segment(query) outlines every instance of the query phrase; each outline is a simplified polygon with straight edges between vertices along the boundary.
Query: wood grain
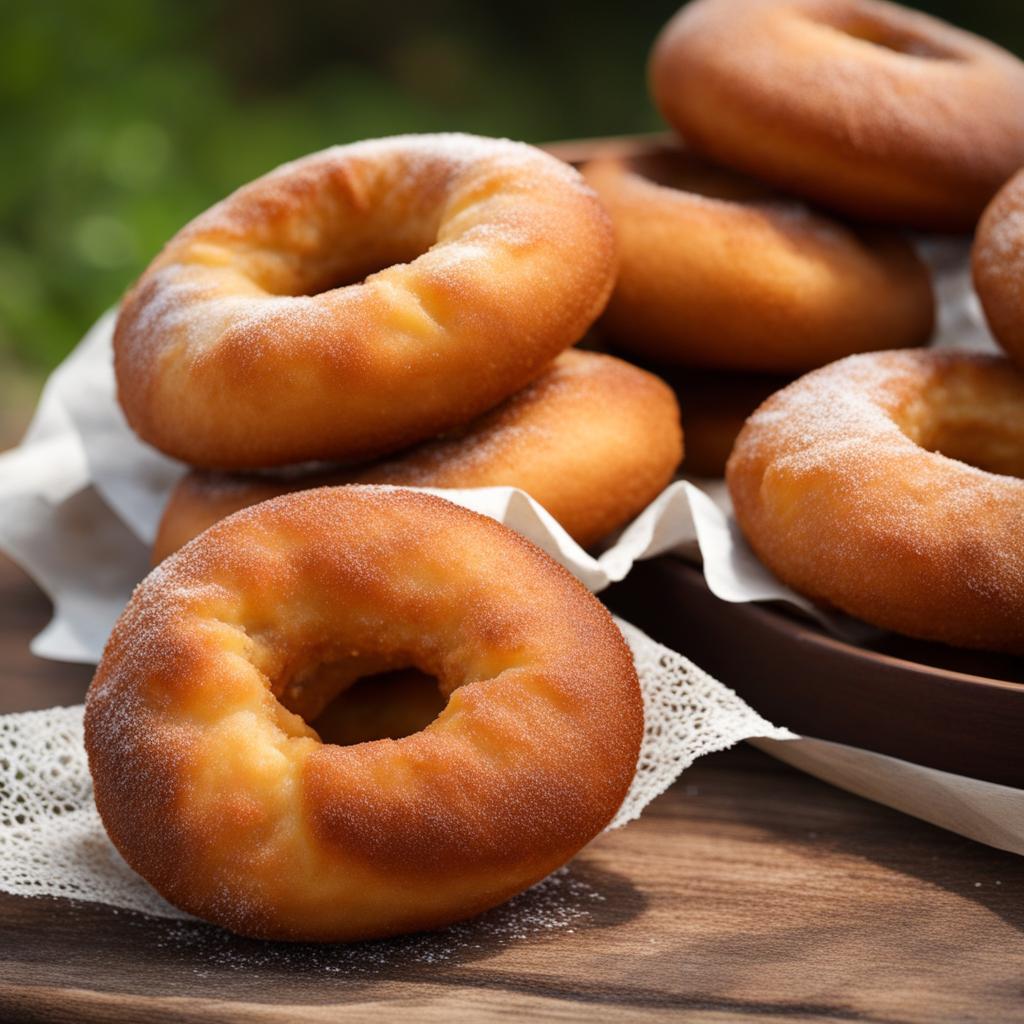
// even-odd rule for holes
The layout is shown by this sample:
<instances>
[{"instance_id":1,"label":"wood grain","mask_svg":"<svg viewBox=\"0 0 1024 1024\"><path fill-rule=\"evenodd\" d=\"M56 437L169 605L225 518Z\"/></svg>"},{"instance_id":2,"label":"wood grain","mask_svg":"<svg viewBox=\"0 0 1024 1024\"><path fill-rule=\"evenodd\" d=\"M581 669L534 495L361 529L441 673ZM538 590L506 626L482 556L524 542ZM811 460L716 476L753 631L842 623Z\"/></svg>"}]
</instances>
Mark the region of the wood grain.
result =
<instances>
[{"instance_id":1,"label":"wood grain","mask_svg":"<svg viewBox=\"0 0 1024 1024\"><path fill-rule=\"evenodd\" d=\"M161 921L97 905L0 896L0 1021L277 1022L361 1020L405 1014L418 1021L489 1021L517 1016L554 1022L586 1019L728 1021L1024 1021L1024 862L829 788L745 747L700 761L637 822L594 843L574 863L552 896L541 893L452 932L359 948L294 946L243 941L204 925ZM0 561L0 711L81 699L89 669L33 660L26 652L27 640L49 615L46 602L11 564ZM568 928L544 926L570 917Z\"/></svg>"}]
</instances>

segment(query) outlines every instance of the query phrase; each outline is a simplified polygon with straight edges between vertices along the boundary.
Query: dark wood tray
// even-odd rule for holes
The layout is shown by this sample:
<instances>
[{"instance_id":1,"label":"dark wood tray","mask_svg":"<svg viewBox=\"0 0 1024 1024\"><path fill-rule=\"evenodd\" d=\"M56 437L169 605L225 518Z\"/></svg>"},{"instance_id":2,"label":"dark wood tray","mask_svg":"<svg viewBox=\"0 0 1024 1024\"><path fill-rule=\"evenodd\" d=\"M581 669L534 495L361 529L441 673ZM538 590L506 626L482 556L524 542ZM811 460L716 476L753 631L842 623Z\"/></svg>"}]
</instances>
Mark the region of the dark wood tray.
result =
<instances>
[{"instance_id":1,"label":"dark wood tray","mask_svg":"<svg viewBox=\"0 0 1024 1024\"><path fill-rule=\"evenodd\" d=\"M1024 659L961 650L889 635L867 647L857 647L829 635L815 625L778 605L726 603L710 593L700 570L676 558L662 558L638 564L627 579L603 595L613 610L726 683L768 719L802 734L861 747L939 769L1017 787L1024 787Z\"/></svg>"}]
</instances>

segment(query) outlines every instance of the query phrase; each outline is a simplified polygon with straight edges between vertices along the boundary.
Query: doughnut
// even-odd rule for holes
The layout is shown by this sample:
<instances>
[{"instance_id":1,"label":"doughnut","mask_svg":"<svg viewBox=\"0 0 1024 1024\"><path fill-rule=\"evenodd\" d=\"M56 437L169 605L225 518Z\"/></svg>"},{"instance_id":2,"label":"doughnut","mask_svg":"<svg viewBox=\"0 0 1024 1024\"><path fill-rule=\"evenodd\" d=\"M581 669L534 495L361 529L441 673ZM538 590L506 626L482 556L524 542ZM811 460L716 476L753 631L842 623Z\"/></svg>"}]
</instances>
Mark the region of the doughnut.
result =
<instances>
[{"instance_id":1,"label":"doughnut","mask_svg":"<svg viewBox=\"0 0 1024 1024\"><path fill-rule=\"evenodd\" d=\"M123 301L113 338L118 397L129 424L143 440L175 458L203 468L248 469L318 460L340 462L381 455L462 425L535 379L554 356L580 338L602 309L614 281L612 230L599 202L574 169L526 144L461 135L401 136L335 147L289 163L246 185L187 225L164 247Z\"/></svg>"},{"instance_id":2,"label":"doughnut","mask_svg":"<svg viewBox=\"0 0 1024 1024\"><path fill-rule=\"evenodd\" d=\"M979 225L972 253L974 283L992 333L1008 354L1019 366L1024 367L1024 170L1003 188L985 212Z\"/></svg>"},{"instance_id":3,"label":"doughnut","mask_svg":"<svg viewBox=\"0 0 1024 1024\"><path fill-rule=\"evenodd\" d=\"M682 425L686 442L686 458L684 468L687 475L709 478L722 477L735 441L747 418L771 395L791 382L792 378L767 375L695 370L661 367L657 371L679 396Z\"/></svg>"},{"instance_id":4,"label":"doughnut","mask_svg":"<svg viewBox=\"0 0 1024 1024\"><path fill-rule=\"evenodd\" d=\"M1024 374L1003 357L953 351L909 350L853 356L808 374L769 399L752 415L738 438L727 467L727 480L739 526L757 555L782 581L810 598L891 631L956 646L1024 654Z\"/></svg>"},{"instance_id":5,"label":"doughnut","mask_svg":"<svg viewBox=\"0 0 1024 1024\"><path fill-rule=\"evenodd\" d=\"M1024 162L1024 64L1002 48L932 17L877 0L693 0L668 23L653 49L649 69L651 91L665 119L688 143L708 157L854 217L926 229L970 231L993 194Z\"/></svg>"},{"instance_id":6,"label":"doughnut","mask_svg":"<svg viewBox=\"0 0 1024 1024\"><path fill-rule=\"evenodd\" d=\"M585 166L584 174L612 216L619 253L619 277L600 325L622 350L648 358L680 365L795 375L856 352L922 344L931 336L934 320L934 302L929 273L907 240L892 233L843 225L736 173L713 166L686 149L652 148L633 157L601 158Z\"/></svg>"},{"instance_id":7,"label":"doughnut","mask_svg":"<svg viewBox=\"0 0 1024 1024\"><path fill-rule=\"evenodd\" d=\"M348 941L439 927L490 908L546 876L607 826L632 782L643 732L642 698L630 651L608 612L576 579L526 539L494 521L427 494L388 488L342 487L288 494L228 517L168 559L140 584L113 631L87 697L85 739L98 809L107 832L129 865L176 907L244 936L287 940ZM426 727L409 736L345 746L323 742L310 724L357 676L411 665L436 679L445 707Z\"/></svg>"},{"instance_id":8,"label":"doughnut","mask_svg":"<svg viewBox=\"0 0 1024 1024\"><path fill-rule=\"evenodd\" d=\"M320 486L353 483L452 488L504 485L520 487L545 507L579 543L587 547L632 519L668 485L683 455L678 406L670 389L655 376L609 355L573 350L561 354L534 383L456 434L419 446L388 461L367 466L288 474L235 476L195 470L181 479L168 501L154 542L153 559L155 564L215 522L237 510L283 493Z\"/></svg>"}]
</instances>

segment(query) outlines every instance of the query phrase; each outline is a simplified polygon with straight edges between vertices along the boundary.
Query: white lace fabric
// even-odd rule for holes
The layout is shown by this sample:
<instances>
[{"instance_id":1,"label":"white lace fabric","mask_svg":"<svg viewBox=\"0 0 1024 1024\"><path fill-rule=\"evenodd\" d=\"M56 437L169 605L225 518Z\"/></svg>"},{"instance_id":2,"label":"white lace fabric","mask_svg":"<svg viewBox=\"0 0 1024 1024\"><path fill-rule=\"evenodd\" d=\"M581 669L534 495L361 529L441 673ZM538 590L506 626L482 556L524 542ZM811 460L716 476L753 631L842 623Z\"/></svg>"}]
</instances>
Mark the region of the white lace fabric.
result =
<instances>
[{"instance_id":1,"label":"white lace fabric","mask_svg":"<svg viewBox=\"0 0 1024 1024\"><path fill-rule=\"evenodd\" d=\"M165 901L123 861L108 839L95 806L83 742L83 705L0 716L0 891L22 896L59 896L111 905L160 917L183 918L188 916ZM699 757L752 737L787 739L793 735L766 722L732 692L682 656L657 643L630 624L619 621L636 661L645 703L645 735L633 785L609 828L616 828L638 817L646 806L678 777L679 773Z\"/></svg>"}]
</instances>

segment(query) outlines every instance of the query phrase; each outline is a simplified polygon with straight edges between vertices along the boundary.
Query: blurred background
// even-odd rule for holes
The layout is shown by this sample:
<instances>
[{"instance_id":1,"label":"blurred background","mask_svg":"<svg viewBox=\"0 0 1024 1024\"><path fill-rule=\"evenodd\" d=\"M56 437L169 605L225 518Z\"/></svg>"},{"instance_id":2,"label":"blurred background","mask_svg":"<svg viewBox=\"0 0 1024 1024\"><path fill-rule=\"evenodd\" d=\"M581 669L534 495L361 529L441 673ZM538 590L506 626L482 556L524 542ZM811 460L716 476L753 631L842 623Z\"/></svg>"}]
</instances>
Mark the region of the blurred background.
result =
<instances>
[{"instance_id":1,"label":"blurred background","mask_svg":"<svg viewBox=\"0 0 1024 1024\"><path fill-rule=\"evenodd\" d=\"M0 439L9 444L29 414L42 380L179 226L229 191L287 159L335 143L405 131L461 130L538 141L657 129L661 124L647 97L644 70L649 46L679 0L631 0L614 4L521 0L513 5L447 0L434 2L271 0L214 0L198 5L175 0L7 1L0 36L0 114L4 154L0 166ZM920 0L912 5L947 18L1024 55L1023 0Z\"/></svg>"}]
</instances>

